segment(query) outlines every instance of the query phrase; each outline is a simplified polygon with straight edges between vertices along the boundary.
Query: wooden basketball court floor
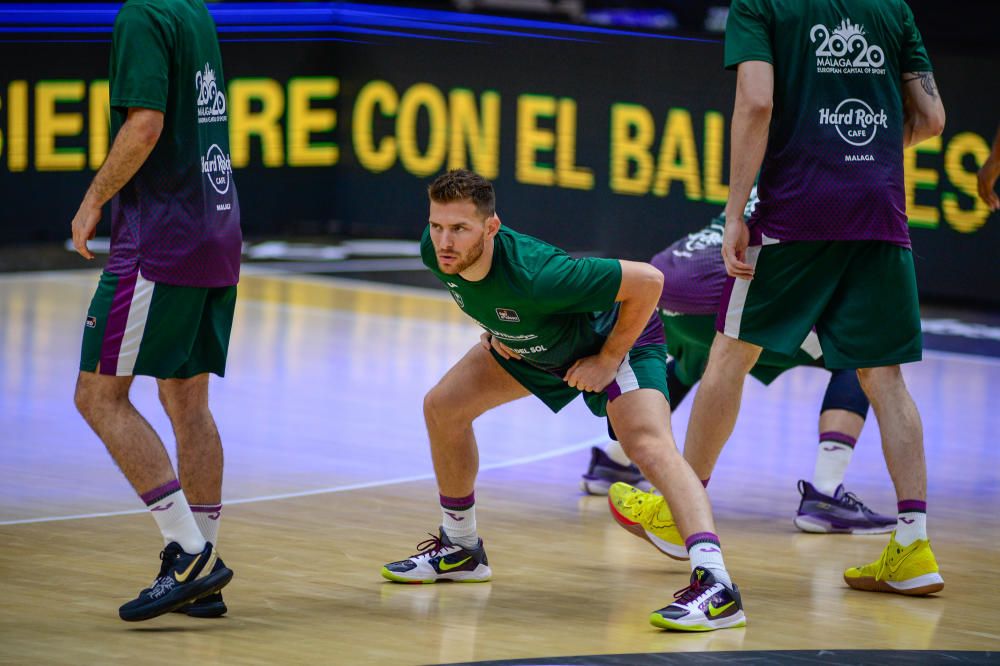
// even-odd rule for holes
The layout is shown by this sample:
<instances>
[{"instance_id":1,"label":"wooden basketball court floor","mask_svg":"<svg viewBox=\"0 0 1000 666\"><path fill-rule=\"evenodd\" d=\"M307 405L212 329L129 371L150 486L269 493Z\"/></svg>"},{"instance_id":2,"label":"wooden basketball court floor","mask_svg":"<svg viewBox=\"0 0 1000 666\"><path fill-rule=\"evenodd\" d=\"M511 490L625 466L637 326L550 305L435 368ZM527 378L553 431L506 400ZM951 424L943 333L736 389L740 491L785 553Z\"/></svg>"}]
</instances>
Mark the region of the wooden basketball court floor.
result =
<instances>
[{"instance_id":1,"label":"wooden basketball court floor","mask_svg":"<svg viewBox=\"0 0 1000 666\"><path fill-rule=\"evenodd\" d=\"M799 534L791 523L797 504L796 480L811 475L816 442L816 416L827 374L810 368L789 372L768 389L748 380L742 416L709 488L729 568L744 592L748 627L694 635L660 632L646 623L649 611L664 606L687 581L688 565L667 559L614 524L603 498L582 496L577 485L593 444L605 442L604 425L577 401L557 416L529 397L485 415L476 424L483 464L477 487L478 520L495 574L490 584L403 586L382 581L380 564L407 556L438 524L439 512L421 411L421 396L477 338L477 331L445 294L321 278L272 275L247 271L241 284L227 377L212 383L212 403L227 453L220 550L237 575L224 593L231 612L222 620L198 620L175 614L135 625L119 621L116 608L152 580L162 542L154 524L71 403L82 329L96 271L0 276L0 663L410 664L541 658L564 664L571 655L629 654L618 663L649 663L657 653L839 649L999 651L1000 454L995 444L1000 427L1000 362L990 358L932 352L904 372L924 419L930 482L928 526L947 586L939 596L916 599L851 591L840 580L843 567L875 559L887 538ZM878 511L892 512L894 499L872 418L857 447L846 484ZM172 438L149 378L137 379L132 398L172 449ZM690 412L690 399L673 418L680 441Z\"/></svg>"}]
</instances>

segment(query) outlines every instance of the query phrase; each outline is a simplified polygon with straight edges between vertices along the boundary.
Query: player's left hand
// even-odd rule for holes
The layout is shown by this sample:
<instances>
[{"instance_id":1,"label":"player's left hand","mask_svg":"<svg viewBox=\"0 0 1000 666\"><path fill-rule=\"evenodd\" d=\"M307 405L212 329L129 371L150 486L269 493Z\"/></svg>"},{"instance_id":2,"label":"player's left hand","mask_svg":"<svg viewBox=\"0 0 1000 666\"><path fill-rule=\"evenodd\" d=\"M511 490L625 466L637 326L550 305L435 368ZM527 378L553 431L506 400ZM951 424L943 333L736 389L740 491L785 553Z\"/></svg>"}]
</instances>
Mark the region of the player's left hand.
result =
<instances>
[{"instance_id":1,"label":"player's left hand","mask_svg":"<svg viewBox=\"0 0 1000 666\"><path fill-rule=\"evenodd\" d=\"M614 379L621 361L600 354L580 358L570 368L563 379L570 387L589 392L599 392L606 388Z\"/></svg>"},{"instance_id":2,"label":"player's left hand","mask_svg":"<svg viewBox=\"0 0 1000 666\"><path fill-rule=\"evenodd\" d=\"M92 206L85 200L81 205L71 223L72 238L74 247L78 253L88 260L94 259L94 255L87 246L87 241L95 238L97 225L101 218L101 208Z\"/></svg>"}]
</instances>

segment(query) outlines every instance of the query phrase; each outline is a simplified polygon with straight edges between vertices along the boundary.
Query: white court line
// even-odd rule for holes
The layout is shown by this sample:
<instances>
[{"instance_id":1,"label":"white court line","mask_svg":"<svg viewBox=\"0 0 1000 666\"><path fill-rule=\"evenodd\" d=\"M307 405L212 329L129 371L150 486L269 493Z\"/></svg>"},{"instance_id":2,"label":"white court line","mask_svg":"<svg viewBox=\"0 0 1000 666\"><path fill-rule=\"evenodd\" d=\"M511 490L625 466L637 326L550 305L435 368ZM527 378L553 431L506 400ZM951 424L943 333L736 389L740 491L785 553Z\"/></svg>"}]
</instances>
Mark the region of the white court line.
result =
<instances>
[{"instance_id":1,"label":"white court line","mask_svg":"<svg viewBox=\"0 0 1000 666\"><path fill-rule=\"evenodd\" d=\"M433 474L418 475L317 489L230 500L226 500L222 503L227 506L277 500L287 499L342 492L433 479ZM538 454L480 466L479 472L516 466L545 460L608 442L607 436L593 438L582 442L565 446ZM146 513L147 508L120 511L47 517L0 521L0 526L54 522L72 520L122 516Z\"/></svg>"}]
</instances>

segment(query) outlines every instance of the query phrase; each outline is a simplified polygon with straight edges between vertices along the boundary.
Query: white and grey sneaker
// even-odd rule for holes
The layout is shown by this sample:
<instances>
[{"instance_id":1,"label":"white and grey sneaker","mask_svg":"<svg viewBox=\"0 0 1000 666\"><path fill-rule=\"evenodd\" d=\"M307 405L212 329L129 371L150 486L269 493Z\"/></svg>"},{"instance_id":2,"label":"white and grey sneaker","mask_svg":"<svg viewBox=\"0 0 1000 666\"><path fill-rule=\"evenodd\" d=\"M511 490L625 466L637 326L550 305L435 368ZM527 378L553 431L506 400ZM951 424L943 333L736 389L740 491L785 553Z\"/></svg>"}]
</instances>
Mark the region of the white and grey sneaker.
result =
<instances>
[{"instance_id":1,"label":"white and grey sneaker","mask_svg":"<svg viewBox=\"0 0 1000 666\"><path fill-rule=\"evenodd\" d=\"M433 536L417 545L418 553L403 560L386 564L382 568L381 573L384 578L397 583L435 583L439 581L449 580L457 582L485 582L490 580L491 572L481 538L475 549L467 549L452 543L443 529L439 527L439 536Z\"/></svg>"},{"instance_id":2,"label":"white and grey sneaker","mask_svg":"<svg viewBox=\"0 0 1000 666\"><path fill-rule=\"evenodd\" d=\"M710 631L723 628L742 627L746 625L746 620L739 591L735 584L730 587L718 582L710 571L703 567L696 567L691 576L691 585L675 593L676 600L666 607L653 612L649 618L652 625L661 628L682 631Z\"/></svg>"}]
</instances>

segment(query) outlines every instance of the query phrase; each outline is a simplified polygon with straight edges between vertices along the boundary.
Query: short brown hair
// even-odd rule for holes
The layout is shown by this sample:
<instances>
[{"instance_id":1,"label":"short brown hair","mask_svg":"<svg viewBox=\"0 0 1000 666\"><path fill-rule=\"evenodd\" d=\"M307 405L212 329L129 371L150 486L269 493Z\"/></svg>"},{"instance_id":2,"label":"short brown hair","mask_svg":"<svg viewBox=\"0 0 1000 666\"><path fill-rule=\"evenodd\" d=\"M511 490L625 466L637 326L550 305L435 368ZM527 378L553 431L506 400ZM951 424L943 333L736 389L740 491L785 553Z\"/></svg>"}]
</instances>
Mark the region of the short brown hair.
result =
<instances>
[{"instance_id":1,"label":"short brown hair","mask_svg":"<svg viewBox=\"0 0 1000 666\"><path fill-rule=\"evenodd\" d=\"M492 183L483 177L467 169L455 169L446 172L437 177L428 188L428 194L431 201L438 203L445 203L465 201L472 201L478 212L486 217L492 216L495 212L495 193Z\"/></svg>"}]
</instances>

